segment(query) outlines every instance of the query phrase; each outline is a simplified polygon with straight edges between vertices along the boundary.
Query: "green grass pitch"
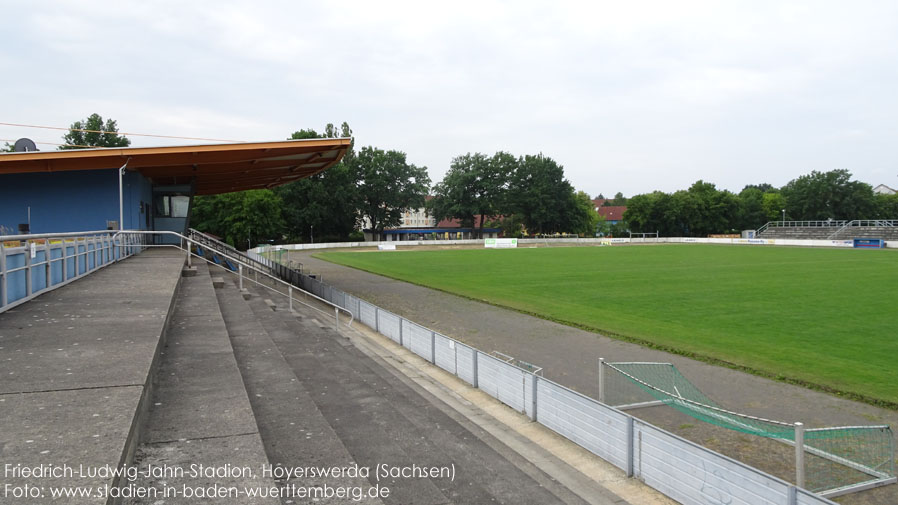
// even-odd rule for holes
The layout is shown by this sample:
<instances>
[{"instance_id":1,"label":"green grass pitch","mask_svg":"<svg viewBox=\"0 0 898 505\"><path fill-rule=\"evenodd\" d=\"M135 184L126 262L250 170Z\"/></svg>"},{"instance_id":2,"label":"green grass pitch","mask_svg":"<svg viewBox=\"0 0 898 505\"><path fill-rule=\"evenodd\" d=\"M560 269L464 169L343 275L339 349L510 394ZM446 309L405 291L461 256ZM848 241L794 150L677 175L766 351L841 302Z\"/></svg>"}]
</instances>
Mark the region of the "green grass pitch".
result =
<instances>
[{"instance_id":1,"label":"green grass pitch","mask_svg":"<svg viewBox=\"0 0 898 505\"><path fill-rule=\"evenodd\" d=\"M677 352L727 362L765 375L797 380L895 407L898 402L898 255L894 251L818 249L747 246L657 245L653 246L582 247L374 252L325 252L316 256L330 261L495 304L626 339L632 339Z\"/></svg>"}]
</instances>

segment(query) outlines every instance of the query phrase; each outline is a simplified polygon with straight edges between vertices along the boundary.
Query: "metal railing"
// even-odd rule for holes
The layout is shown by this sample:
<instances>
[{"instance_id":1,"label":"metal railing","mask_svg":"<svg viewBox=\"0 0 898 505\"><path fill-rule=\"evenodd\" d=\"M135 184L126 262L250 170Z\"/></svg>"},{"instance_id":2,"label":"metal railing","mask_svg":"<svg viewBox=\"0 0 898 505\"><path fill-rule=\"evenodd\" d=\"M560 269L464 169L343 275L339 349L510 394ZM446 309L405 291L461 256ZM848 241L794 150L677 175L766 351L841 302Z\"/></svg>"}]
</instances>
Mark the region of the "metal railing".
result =
<instances>
[{"instance_id":1,"label":"metal railing","mask_svg":"<svg viewBox=\"0 0 898 505\"><path fill-rule=\"evenodd\" d=\"M770 228L782 228L786 227L791 228L821 228L842 227L849 221L841 220L809 220L807 221L771 221L766 223L756 230L756 234L760 234Z\"/></svg>"},{"instance_id":2,"label":"metal railing","mask_svg":"<svg viewBox=\"0 0 898 505\"><path fill-rule=\"evenodd\" d=\"M294 301L311 309L330 317L330 314L308 303L294 297L294 290L298 289L303 295L306 302L310 297L334 309L335 327L339 330L341 311L349 315L349 319L346 325L350 327L354 319L352 312L342 307L279 278L271 274L268 266L244 255L235 255L220 250L216 251L237 266L236 272L192 251L196 244L193 239L172 231L139 231L135 230L117 232L112 236L113 240L121 240L124 236L126 242L133 239L126 238L133 235L144 237L164 235L180 239L177 244L145 244L144 247L172 247L187 252L187 265L191 267L191 258L197 258L238 276L238 286L242 290L245 281L252 282L260 287L286 297L288 301L288 307L292 312ZM286 293L266 284L258 279L259 275L285 290ZM254 273L253 278L247 277L246 272Z\"/></svg>"},{"instance_id":3,"label":"metal railing","mask_svg":"<svg viewBox=\"0 0 898 505\"><path fill-rule=\"evenodd\" d=\"M826 238L833 239L845 230L856 227L885 227L887 228L898 227L898 220L853 220L846 223Z\"/></svg>"},{"instance_id":4,"label":"metal railing","mask_svg":"<svg viewBox=\"0 0 898 505\"><path fill-rule=\"evenodd\" d=\"M39 295L67 284L112 263L139 252L145 247L138 236L116 244L114 238L115 231L98 231L0 236L0 313L28 301Z\"/></svg>"},{"instance_id":5,"label":"metal railing","mask_svg":"<svg viewBox=\"0 0 898 505\"><path fill-rule=\"evenodd\" d=\"M252 255L238 250L230 245L207 234L192 228L188 230L187 237L195 243L223 255L239 258L246 263L254 265L261 270L267 271L273 275L298 287L302 268L301 262L298 269L290 265L286 265L263 258L258 258Z\"/></svg>"}]
</instances>

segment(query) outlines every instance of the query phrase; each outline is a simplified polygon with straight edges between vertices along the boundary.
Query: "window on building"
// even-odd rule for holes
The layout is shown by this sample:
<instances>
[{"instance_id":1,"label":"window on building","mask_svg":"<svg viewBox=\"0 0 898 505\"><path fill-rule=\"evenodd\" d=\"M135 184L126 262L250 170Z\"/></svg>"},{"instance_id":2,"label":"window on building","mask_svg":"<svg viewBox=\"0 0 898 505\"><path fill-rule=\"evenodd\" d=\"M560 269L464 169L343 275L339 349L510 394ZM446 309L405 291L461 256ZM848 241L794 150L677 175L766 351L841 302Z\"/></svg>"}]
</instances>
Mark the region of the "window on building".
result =
<instances>
[{"instance_id":1,"label":"window on building","mask_svg":"<svg viewBox=\"0 0 898 505\"><path fill-rule=\"evenodd\" d=\"M163 217L183 218L187 217L190 199L189 196L178 194L160 194L156 196L156 217Z\"/></svg>"}]
</instances>

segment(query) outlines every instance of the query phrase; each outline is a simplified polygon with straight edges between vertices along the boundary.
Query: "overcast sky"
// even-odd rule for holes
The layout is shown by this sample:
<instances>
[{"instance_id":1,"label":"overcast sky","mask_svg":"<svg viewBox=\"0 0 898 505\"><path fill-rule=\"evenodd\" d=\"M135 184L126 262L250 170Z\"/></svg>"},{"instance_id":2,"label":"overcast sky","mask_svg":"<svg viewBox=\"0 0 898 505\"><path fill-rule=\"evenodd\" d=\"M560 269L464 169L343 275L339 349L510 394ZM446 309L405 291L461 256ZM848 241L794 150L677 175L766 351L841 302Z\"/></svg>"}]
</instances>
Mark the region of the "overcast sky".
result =
<instances>
[{"instance_id":1,"label":"overcast sky","mask_svg":"<svg viewBox=\"0 0 898 505\"><path fill-rule=\"evenodd\" d=\"M0 2L1 122L64 127L95 112L118 121L120 131L242 140L282 140L295 130L349 122L359 145L406 151L410 163L427 166L434 182L441 180L453 157L468 152L530 154L543 153L560 162L573 186L594 196L685 189L699 178L737 192L746 184L767 182L779 187L801 174L845 167L864 183L898 185L898 1L739 1L465 2L383 2L64 1ZM0 126L0 138L60 142L62 132ZM188 142L132 136L134 147Z\"/></svg>"}]
</instances>

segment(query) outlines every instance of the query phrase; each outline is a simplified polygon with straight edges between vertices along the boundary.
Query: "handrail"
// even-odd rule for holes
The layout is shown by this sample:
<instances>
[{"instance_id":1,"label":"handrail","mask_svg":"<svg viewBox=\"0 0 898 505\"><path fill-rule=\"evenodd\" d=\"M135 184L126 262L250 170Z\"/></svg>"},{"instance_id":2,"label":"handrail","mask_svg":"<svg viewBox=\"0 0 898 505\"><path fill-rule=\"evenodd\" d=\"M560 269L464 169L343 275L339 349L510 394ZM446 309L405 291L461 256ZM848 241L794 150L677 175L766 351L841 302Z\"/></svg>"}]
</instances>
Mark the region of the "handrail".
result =
<instances>
[{"instance_id":1,"label":"handrail","mask_svg":"<svg viewBox=\"0 0 898 505\"><path fill-rule=\"evenodd\" d=\"M143 247L143 243L116 244L113 238L115 230L99 230L95 231L8 235L0 236L0 314L47 292L51 291L133 254ZM13 257L18 257L15 265L9 261Z\"/></svg>"},{"instance_id":2,"label":"handrail","mask_svg":"<svg viewBox=\"0 0 898 505\"><path fill-rule=\"evenodd\" d=\"M846 223L836 231L828 236L827 239L832 239L838 236L843 230L854 227L863 227L867 226L874 227L894 227L898 226L898 220L884 220L881 219L877 220L853 220Z\"/></svg>"},{"instance_id":3,"label":"handrail","mask_svg":"<svg viewBox=\"0 0 898 505\"><path fill-rule=\"evenodd\" d=\"M167 235L177 237L183 241L176 244L147 244L146 247L174 247L180 250L185 250L188 254L188 267L190 263L190 257L194 256L216 266L223 267L191 251L191 244L197 241L173 231L159 231L125 230L114 234L112 238L114 243L122 234L155 235ZM248 280L288 298L290 308L292 311L293 295L293 290L295 286L276 277L232 255L218 251L228 259L238 264L241 287L243 280L243 268L245 267L268 278L274 282L287 287L287 294L247 277ZM349 314L349 321L346 325L351 327L354 317L352 312L331 302L305 290L300 287L295 287L305 294L306 298L311 297L325 304L334 308L335 324L339 330L339 311ZM297 299L298 302L312 309L327 315L327 313L309 304ZM182 247L181 243L187 243L186 248Z\"/></svg>"},{"instance_id":4,"label":"handrail","mask_svg":"<svg viewBox=\"0 0 898 505\"><path fill-rule=\"evenodd\" d=\"M188 231L188 236L195 242L210 246L218 246L225 249L225 251L218 250L223 253L228 252L231 254L236 255L247 260L270 268L270 266L251 257L247 254L240 251L230 245L196 229L190 228Z\"/></svg>"}]
</instances>

